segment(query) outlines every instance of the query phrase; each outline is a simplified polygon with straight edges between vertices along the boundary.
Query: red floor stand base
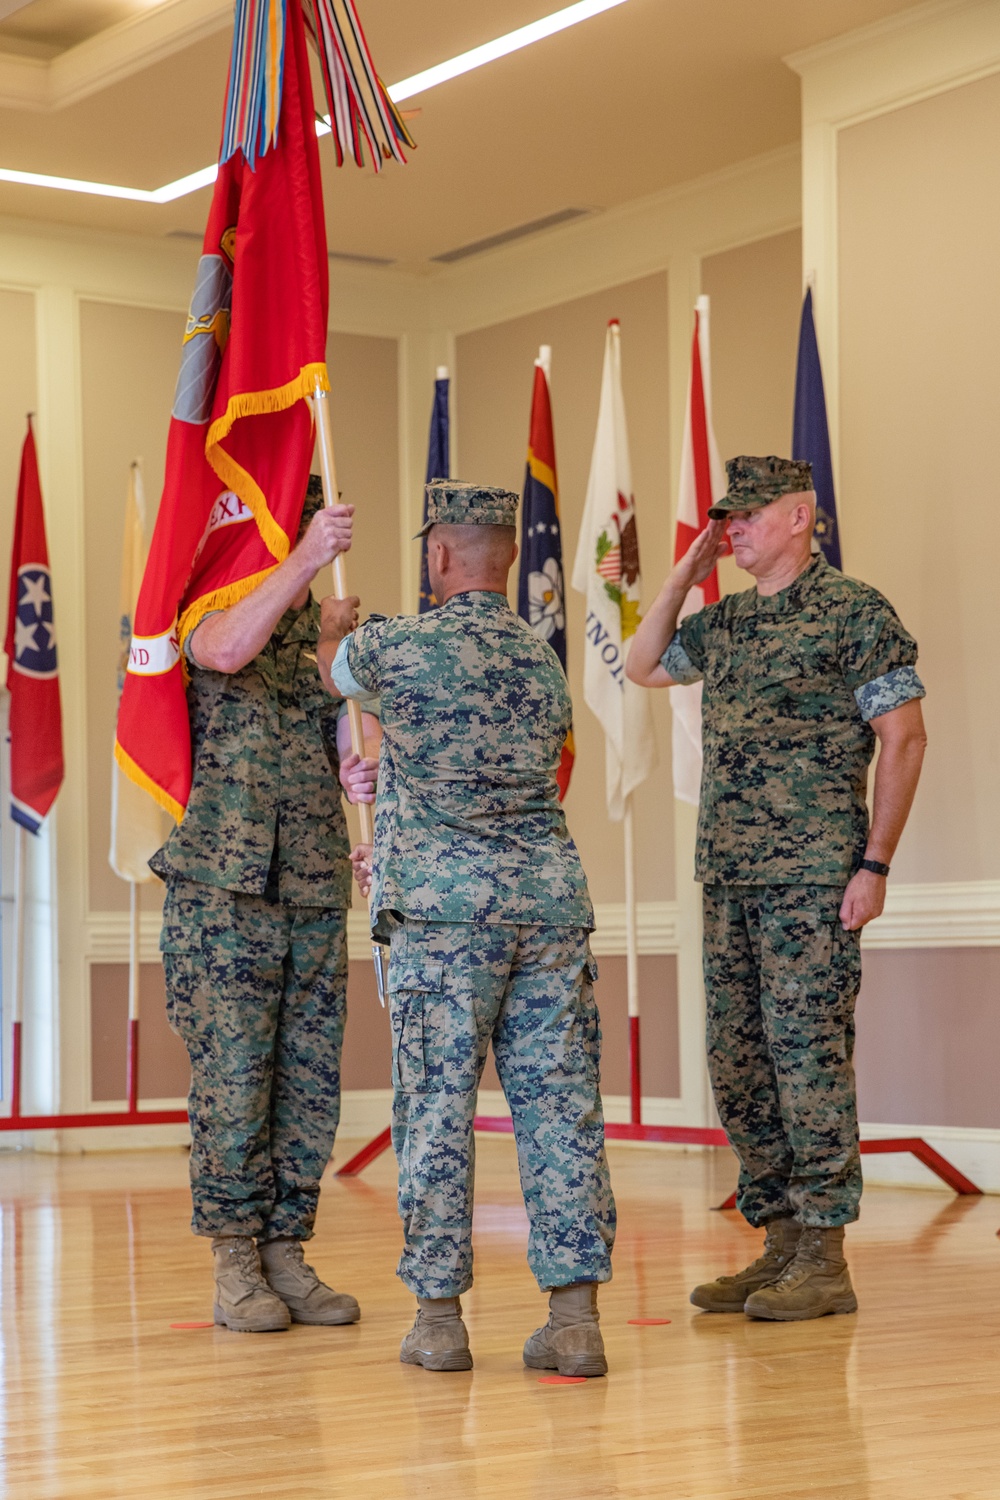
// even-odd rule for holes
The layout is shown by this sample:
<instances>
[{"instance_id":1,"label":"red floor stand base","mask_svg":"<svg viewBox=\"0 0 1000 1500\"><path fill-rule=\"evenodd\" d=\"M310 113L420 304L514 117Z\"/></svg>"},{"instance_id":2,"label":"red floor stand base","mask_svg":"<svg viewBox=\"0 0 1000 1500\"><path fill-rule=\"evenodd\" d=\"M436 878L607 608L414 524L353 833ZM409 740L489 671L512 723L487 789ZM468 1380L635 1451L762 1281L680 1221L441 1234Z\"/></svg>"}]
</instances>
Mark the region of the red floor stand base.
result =
<instances>
[{"instance_id":1,"label":"red floor stand base","mask_svg":"<svg viewBox=\"0 0 1000 1500\"><path fill-rule=\"evenodd\" d=\"M728 1145L725 1131L715 1128L646 1125L637 1123L606 1123L605 1132L607 1139L667 1144L724 1147ZM926 1142L919 1138L894 1138L860 1142L861 1154L910 1153L937 1175L959 1195L981 1195L981 1190ZM337 1172L337 1176L356 1176L391 1146L391 1130L387 1128L361 1149ZM475 1116L474 1128L478 1133L510 1134L514 1132L510 1117ZM723 1211L735 1208L736 1192L717 1207Z\"/></svg>"},{"instance_id":2,"label":"red floor stand base","mask_svg":"<svg viewBox=\"0 0 1000 1500\"><path fill-rule=\"evenodd\" d=\"M982 1195L982 1191L922 1138L890 1138L864 1141L860 1143L860 1154L885 1154L910 1153L931 1170L959 1195ZM722 1211L734 1209L736 1205L735 1191L718 1208Z\"/></svg>"},{"instance_id":3,"label":"red floor stand base","mask_svg":"<svg viewBox=\"0 0 1000 1500\"><path fill-rule=\"evenodd\" d=\"M335 1175L340 1176L357 1176L372 1162L391 1147L391 1128L387 1128L370 1141L338 1170Z\"/></svg>"}]
</instances>

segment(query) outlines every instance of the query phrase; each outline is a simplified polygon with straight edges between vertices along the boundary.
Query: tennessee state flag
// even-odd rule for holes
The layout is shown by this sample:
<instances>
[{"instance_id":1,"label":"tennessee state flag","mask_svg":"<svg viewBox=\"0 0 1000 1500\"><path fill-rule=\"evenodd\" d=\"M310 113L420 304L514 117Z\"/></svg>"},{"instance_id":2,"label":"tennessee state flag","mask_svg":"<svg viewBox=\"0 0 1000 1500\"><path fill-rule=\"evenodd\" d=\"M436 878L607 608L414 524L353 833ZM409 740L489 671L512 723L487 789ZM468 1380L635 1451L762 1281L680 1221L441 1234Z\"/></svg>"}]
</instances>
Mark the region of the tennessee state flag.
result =
<instances>
[{"instance_id":1,"label":"tennessee state flag","mask_svg":"<svg viewBox=\"0 0 1000 1500\"><path fill-rule=\"evenodd\" d=\"M35 443L30 420L22 451L12 554L7 628L5 647L8 659L6 685L10 694L9 725L11 748L12 819L36 835L55 798L64 776L61 712L51 582Z\"/></svg>"},{"instance_id":2,"label":"tennessee state flag","mask_svg":"<svg viewBox=\"0 0 1000 1500\"><path fill-rule=\"evenodd\" d=\"M553 647L566 673L567 661L565 590L554 439L549 384L551 347L542 345L535 367L526 472L522 502L522 522L518 601L518 612L539 636ZM576 754L572 728L564 744L557 774L560 802L566 795Z\"/></svg>"},{"instance_id":3,"label":"tennessee state flag","mask_svg":"<svg viewBox=\"0 0 1000 1500\"><path fill-rule=\"evenodd\" d=\"M305 399L317 386L329 389L325 358L328 300L328 261L314 112L301 4L288 4L278 134L250 168L240 150L220 165L187 323L169 434L163 495L136 609L128 667L119 712L115 755L122 768L178 820L183 816L191 785L191 748L182 652L184 639L208 611L227 607L252 591L288 554L297 536L313 447L312 413ZM240 66L235 47L230 69Z\"/></svg>"}]
</instances>

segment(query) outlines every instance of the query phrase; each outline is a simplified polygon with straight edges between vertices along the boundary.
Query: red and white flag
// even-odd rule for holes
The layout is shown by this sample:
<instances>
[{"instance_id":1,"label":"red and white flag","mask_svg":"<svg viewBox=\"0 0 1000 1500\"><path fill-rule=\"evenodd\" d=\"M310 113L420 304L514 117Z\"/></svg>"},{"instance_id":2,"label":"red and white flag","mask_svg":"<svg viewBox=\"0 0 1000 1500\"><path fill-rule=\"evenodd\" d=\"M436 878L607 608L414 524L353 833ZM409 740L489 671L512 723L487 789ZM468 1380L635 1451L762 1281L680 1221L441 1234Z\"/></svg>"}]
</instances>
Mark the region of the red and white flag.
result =
<instances>
[{"instance_id":1,"label":"red and white flag","mask_svg":"<svg viewBox=\"0 0 1000 1500\"><path fill-rule=\"evenodd\" d=\"M701 295L696 302L692 351L692 357L682 449L674 559L679 560L708 523L708 509L726 493L726 475L720 460L712 427L709 346L709 298ZM702 683L673 687L669 691L673 717L672 751L675 798L697 806L699 800L702 763L701 707ZM718 573L715 568L705 581L689 591L680 613L680 619L719 599Z\"/></svg>"},{"instance_id":2,"label":"red and white flag","mask_svg":"<svg viewBox=\"0 0 1000 1500\"><path fill-rule=\"evenodd\" d=\"M55 798L64 776L61 712L52 593L42 500L34 439L30 419L22 452L12 555L5 650L8 658L6 685L10 694L9 728L11 747L11 815L15 821L36 835Z\"/></svg>"}]
</instances>

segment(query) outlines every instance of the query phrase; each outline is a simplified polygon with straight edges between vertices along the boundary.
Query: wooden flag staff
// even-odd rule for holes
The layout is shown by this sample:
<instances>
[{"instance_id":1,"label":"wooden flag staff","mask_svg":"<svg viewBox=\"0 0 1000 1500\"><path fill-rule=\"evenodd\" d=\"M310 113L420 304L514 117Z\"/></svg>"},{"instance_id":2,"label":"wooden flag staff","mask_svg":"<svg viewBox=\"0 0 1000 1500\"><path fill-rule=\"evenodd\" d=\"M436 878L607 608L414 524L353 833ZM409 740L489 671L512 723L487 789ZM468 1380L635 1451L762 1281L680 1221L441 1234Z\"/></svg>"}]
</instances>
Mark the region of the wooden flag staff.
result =
<instances>
[{"instance_id":1,"label":"wooden flag staff","mask_svg":"<svg viewBox=\"0 0 1000 1500\"><path fill-rule=\"evenodd\" d=\"M336 474L335 458L329 414L329 393L322 389L317 377L313 398L313 407L319 443L319 448L325 504L329 507L338 503L339 493ZM355 700L347 699L352 751L363 758L365 751L362 707ZM372 952L380 1004L385 1007L385 988L384 945L372 942ZM338 554L333 561L334 595L339 600L349 598L343 554ZM363 803L357 804L360 821L362 842L371 846L374 840L372 805Z\"/></svg>"}]
</instances>

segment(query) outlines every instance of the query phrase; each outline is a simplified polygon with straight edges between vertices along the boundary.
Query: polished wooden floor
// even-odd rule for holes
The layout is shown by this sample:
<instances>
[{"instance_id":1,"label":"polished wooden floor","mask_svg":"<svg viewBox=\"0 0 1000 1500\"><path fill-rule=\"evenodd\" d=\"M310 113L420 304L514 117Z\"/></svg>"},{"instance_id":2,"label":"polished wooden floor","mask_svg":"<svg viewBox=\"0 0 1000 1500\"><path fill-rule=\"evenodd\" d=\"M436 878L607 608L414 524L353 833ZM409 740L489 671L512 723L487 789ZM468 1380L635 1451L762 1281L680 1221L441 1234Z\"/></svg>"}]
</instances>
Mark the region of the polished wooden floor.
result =
<instances>
[{"instance_id":1,"label":"polished wooden floor","mask_svg":"<svg viewBox=\"0 0 1000 1500\"><path fill-rule=\"evenodd\" d=\"M1000 1199L957 1200L939 1191L871 1190L850 1243L860 1314L786 1327L695 1313L686 1296L693 1281L746 1262L756 1240L735 1216L710 1211L732 1184L725 1153L698 1156L619 1146L611 1153L621 1223L614 1282L601 1301L612 1374L584 1385L546 1385L520 1365L520 1342L542 1317L542 1304L524 1264L525 1227L511 1142L486 1138L479 1143L478 1284L465 1301L477 1368L469 1375L432 1375L398 1363L398 1341L410 1321L411 1301L393 1274L398 1245L391 1158L385 1156L360 1181L327 1180L311 1258L322 1273L363 1300L363 1321L355 1327L252 1337L215 1329L170 1327L212 1317L208 1250L187 1231L186 1158L175 1152L67 1158L0 1156L2 1215L2 1371L0 1495L35 1500L128 1497L246 1500L250 1496L396 1500L610 1500L615 1497L877 1500L995 1500L1000 1482ZM632 1318L670 1318L665 1326L633 1326Z\"/></svg>"}]
</instances>

